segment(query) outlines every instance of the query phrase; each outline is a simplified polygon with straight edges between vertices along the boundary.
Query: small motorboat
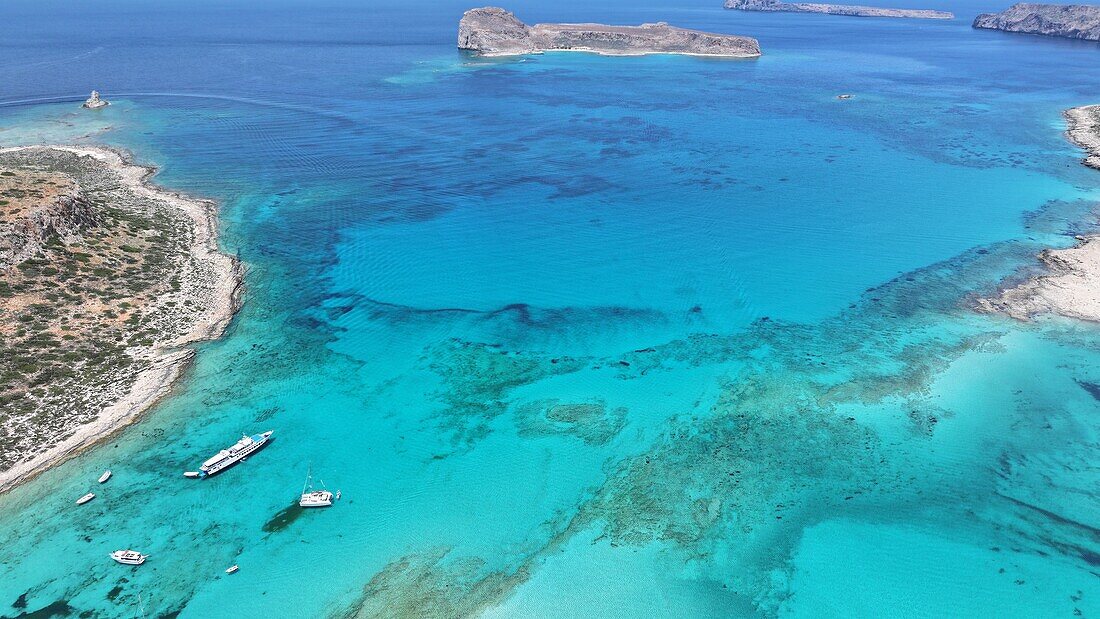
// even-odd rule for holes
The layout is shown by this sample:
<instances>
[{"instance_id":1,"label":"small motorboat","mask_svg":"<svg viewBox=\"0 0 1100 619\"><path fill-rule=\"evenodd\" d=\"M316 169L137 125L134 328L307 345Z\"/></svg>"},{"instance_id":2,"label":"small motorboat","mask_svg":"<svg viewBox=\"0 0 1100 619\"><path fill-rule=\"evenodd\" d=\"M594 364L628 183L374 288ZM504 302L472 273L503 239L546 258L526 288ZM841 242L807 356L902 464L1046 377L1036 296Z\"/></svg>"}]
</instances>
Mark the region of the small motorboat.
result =
<instances>
[{"instance_id":1,"label":"small motorboat","mask_svg":"<svg viewBox=\"0 0 1100 619\"><path fill-rule=\"evenodd\" d=\"M239 570L239 566L237 565L233 565L225 570L226 575L235 573Z\"/></svg>"},{"instance_id":2,"label":"small motorboat","mask_svg":"<svg viewBox=\"0 0 1100 619\"><path fill-rule=\"evenodd\" d=\"M94 499L97 496L93 493L89 492L78 499L76 502L77 505L82 505L87 503Z\"/></svg>"},{"instance_id":3,"label":"small motorboat","mask_svg":"<svg viewBox=\"0 0 1100 619\"><path fill-rule=\"evenodd\" d=\"M338 489L335 495L335 499L338 500L340 500L341 496L341 490Z\"/></svg>"},{"instance_id":4,"label":"small motorboat","mask_svg":"<svg viewBox=\"0 0 1100 619\"><path fill-rule=\"evenodd\" d=\"M200 473L196 471L188 471L183 473L184 477L189 478L198 478L200 477Z\"/></svg>"},{"instance_id":5,"label":"small motorboat","mask_svg":"<svg viewBox=\"0 0 1100 619\"><path fill-rule=\"evenodd\" d=\"M98 481L100 484L104 483L110 479L112 475L112 470L107 470L99 477Z\"/></svg>"},{"instance_id":6,"label":"small motorboat","mask_svg":"<svg viewBox=\"0 0 1100 619\"><path fill-rule=\"evenodd\" d=\"M112 559L121 564L137 566L143 564L149 555L143 554L137 551L131 550L118 550L113 552L109 555Z\"/></svg>"}]
</instances>

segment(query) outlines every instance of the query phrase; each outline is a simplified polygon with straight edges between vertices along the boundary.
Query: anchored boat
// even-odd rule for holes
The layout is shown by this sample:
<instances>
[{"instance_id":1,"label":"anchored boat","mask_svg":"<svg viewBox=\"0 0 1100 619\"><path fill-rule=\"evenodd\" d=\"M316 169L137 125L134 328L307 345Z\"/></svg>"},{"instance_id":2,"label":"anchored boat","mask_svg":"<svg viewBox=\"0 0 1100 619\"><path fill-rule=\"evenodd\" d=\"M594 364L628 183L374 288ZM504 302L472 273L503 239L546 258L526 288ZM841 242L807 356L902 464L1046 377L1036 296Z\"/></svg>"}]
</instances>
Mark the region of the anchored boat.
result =
<instances>
[{"instance_id":1,"label":"anchored boat","mask_svg":"<svg viewBox=\"0 0 1100 619\"><path fill-rule=\"evenodd\" d=\"M332 505L333 499L333 494L325 489L323 481L319 480L322 486L322 490L313 490L311 468L307 474L307 476L299 502L300 507L327 507Z\"/></svg>"},{"instance_id":2,"label":"anchored boat","mask_svg":"<svg viewBox=\"0 0 1100 619\"><path fill-rule=\"evenodd\" d=\"M100 477L97 481L101 484L109 480L112 475L112 470L106 470Z\"/></svg>"},{"instance_id":3,"label":"anchored boat","mask_svg":"<svg viewBox=\"0 0 1100 619\"><path fill-rule=\"evenodd\" d=\"M77 505L81 505L85 504L94 499L96 495L93 493L89 492L78 499L76 502Z\"/></svg>"},{"instance_id":4,"label":"anchored boat","mask_svg":"<svg viewBox=\"0 0 1100 619\"><path fill-rule=\"evenodd\" d=\"M113 552L109 555L112 559L121 564L134 566L143 564L149 555L143 554L137 551L131 550L118 550Z\"/></svg>"},{"instance_id":5,"label":"anchored boat","mask_svg":"<svg viewBox=\"0 0 1100 619\"><path fill-rule=\"evenodd\" d=\"M262 448L268 443L274 431L267 431L262 433L249 436L245 435L233 445L223 450L203 463L196 477L203 478L217 474L236 464ZM191 472L186 472L185 476L192 477Z\"/></svg>"}]
</instances>

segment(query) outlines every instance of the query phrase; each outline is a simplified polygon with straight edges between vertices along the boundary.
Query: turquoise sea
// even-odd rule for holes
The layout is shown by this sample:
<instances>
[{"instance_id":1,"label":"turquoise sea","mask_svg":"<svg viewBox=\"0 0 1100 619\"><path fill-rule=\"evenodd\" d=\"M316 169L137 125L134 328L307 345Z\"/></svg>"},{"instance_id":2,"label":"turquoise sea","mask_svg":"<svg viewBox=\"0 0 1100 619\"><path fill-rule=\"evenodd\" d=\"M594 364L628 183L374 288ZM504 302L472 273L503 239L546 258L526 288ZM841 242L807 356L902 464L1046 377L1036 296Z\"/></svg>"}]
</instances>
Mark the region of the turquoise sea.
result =
<instances>
[{"instance_id":1,"label":"turquoise sea","mask_svg":"<svg viewBox=\"0 0 1100 619\"><path fill-rule=\"evenodd\" d=\"M983 0L927 2L960 15L946 22L724 12L720 0L516 2L508 6L526 21L652 22L757 36L766 54L761 59L618 58L562 53L509 60L476 60L453 49L462 3L253 1L95 2L8 0L0 9L0 143L112 144L159 168L157 183L221 202L222 245L247 263L245 305L222 340L204 345L170 398L112 439L0 498L0 617L1097 617L1100 603L1100 330L1059 319L1025 324L972 311L973 298L1036 269L1035 253L1094 229L1100 179L1063 136L1062 109L1100 101L1100 45L971 30L972 15L1004 6ZM244 433L270 429L276 440L241 466L200 483L180 476ZM343 498L330 509L307 513L291 508L309 468ZM107 553L131 547L152 555L140 569L115 565ZM90 505L72 506L106 467L116 474ZM77 107L94 87L113 103L94 114Z\"/></svg>"}]
</instances>

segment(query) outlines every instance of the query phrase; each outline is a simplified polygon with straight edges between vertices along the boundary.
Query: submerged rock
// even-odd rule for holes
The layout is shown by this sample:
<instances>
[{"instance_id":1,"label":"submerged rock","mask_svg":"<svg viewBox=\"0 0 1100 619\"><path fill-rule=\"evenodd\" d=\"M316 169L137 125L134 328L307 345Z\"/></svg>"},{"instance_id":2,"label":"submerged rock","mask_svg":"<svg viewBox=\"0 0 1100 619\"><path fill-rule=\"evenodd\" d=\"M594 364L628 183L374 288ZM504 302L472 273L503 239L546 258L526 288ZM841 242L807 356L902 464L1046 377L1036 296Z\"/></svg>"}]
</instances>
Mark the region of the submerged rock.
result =
<instances>
[{"instance_id":1,"label":"submerged rock","mask_svg":"<svg viewBox=\"0 0 1100 619\"><path fill-rule=\"evenodd\" d=\"M955 14L948 12L923 9L902 9L849 5L809 3L791 3L778 0L726 0L724 8L748 11L817 13L837 15L868 17L918 18L927 19L953 19Z\"/></svg>"},{"instance_id":2,"label":"submerged rock","mask_svg":"<svg viewBox=\"0 0 1100 619\"><path fill-rule=\"evenodd\" d=\"M974 20L973 27L980 29L994 29L1004 31L1100 41L1100 6L1040 4L1019 3L1000 13L981 14Z\"/></svg>"},{"instance_id":3,"label":"submerged rock","mask_svg":"<svg viewBox=\"0 0 1100 619\"><path fill-rule=\"evenodd\" d=\"M598 24L538 24L528 27L512 13L496 6L468 10L459 23L458 48L490 56L520 55L548 51L583 51L609 55L639 55L660 53L736 57L756 57L761 54L758 41L749 37L711 33L674 27L664 22L634 26L613 26Z\"/></svg>"}]
</instances>

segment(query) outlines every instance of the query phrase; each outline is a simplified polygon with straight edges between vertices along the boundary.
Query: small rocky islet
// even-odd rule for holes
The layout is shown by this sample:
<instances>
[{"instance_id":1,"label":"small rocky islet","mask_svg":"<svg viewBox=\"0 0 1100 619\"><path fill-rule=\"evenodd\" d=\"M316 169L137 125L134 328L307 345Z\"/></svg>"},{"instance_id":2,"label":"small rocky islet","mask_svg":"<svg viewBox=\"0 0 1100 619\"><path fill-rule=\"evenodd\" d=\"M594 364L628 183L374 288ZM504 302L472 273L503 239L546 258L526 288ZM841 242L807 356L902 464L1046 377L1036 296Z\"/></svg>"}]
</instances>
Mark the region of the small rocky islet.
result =
<instances>
[{"instance_id":1,"label":"small rocky islet","mask_svg":"<svg viewBox=\"0 0 1100 619\"><path fill-rule=\"evenodd\" d=\"M741 58L752 58L762 55L758 41L751 37L712 33L675 27L663 22L630 26L617 26L598 24L543 23L530 26L519 20L513 13L498 7L482 7L466 11L459 24L458 47L485 56L511 56L556 51L581 51L607 55L630 56L652 54L676 54Z\"/></svg>"}]
</instances>

